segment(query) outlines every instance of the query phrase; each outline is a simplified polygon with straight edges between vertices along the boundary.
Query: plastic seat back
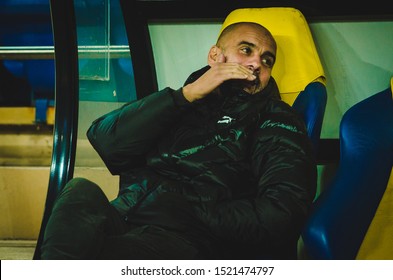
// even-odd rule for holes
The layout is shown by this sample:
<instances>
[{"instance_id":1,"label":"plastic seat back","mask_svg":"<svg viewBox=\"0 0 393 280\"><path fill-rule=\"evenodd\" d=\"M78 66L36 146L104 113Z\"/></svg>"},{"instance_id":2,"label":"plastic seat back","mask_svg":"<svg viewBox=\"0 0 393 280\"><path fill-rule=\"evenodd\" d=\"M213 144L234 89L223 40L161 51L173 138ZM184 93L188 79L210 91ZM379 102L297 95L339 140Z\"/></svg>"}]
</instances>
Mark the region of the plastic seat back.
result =
<instances>
[{"instance_id":1,"label":"plastic seat back","mask_svg":"<svg viewBox=\"0 0 393 280\"><path fill-rule=\"evenodd\" d=\"M366 234L386 189L391 174L393 163L393 111L392 86L363 100L346 111L340 123L340 160L337 172L332 181L321 194L315 202L313 211L304 229L302 236L306 253L310 259L355 259Z\"/></svg>"}]
</instances>

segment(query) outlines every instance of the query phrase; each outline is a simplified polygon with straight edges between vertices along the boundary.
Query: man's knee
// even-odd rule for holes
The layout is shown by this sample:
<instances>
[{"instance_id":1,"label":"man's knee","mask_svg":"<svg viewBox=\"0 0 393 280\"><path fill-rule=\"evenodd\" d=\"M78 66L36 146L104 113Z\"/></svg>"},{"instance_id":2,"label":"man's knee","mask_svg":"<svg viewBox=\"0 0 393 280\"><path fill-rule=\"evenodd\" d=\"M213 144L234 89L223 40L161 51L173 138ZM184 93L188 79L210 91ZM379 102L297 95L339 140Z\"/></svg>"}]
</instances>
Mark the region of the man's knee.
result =
<instances>
[{"instance_id":1,"label":"man's knee","mask_svg":"<svg viewBox=\"0 0 393 280\"><path fill-rule=\"evenodd\" d=\"M64 189L65 190L73 191L92 192L96 192L99 187L98 185L91 181L87 179L79 177L78 177L70 180L66 185Z\"/></svg>"},{"instance_id":2,"label":"man's knee","mask_svg":"<svg viewBox=\"0 0 393 280\"><path fill-rule=\"evenodd\" d=\"M93 182L87 179L83 178L72 178L66 185L60 194L57 200L57 204L66 204L83 203L87 204L92 203L100 203L100 201L107 201L107 197L99 186Z\"/></svg>"}]
</instances>

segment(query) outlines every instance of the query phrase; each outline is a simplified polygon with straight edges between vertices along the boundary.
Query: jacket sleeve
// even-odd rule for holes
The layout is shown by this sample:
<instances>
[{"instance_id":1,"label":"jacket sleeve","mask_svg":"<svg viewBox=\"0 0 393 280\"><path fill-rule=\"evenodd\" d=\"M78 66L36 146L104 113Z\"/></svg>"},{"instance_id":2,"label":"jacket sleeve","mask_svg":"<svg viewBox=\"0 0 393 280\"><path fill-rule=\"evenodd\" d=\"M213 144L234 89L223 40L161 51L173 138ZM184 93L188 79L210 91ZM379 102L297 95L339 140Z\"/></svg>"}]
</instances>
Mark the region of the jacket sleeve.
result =
<instances>
[{"instance_id":1,"label":"jacket sleeve","mask_svg":"<svg viewBox=\"0 0 393 280\"><path fill-rule=\"evenodd\" d=\"M187 103L182 93L181 89L175 91L169 88L163 90L152 94L144 98L124 105L120 108L106 114L94 121L87 132L87 136L90 142L102 159L112 174L118 174L130 168L141 166L145 163L145 156L151 150L157 139L165 133L176 120L176 116L180 114L181 110Z\"/></svg>"},{"instance_id":2,"label":"jacket sleeve","mask_svg":"<svg viewBox=\"0 0 393 280\"><path fill-rule=\"evenodd\" d=\"M297 122L292 114L273 116L258 127L251 151L251 164L254 175L257 179L257 192L255 197L249 199L229 200L214 204L203 204L199 211L203 221L208 223L213 234L222 240L248 245L264 244L268 247L274 244L297 240L306 218L316 191L316 185L317 173L315 159L310 141L305 132L303 122Z\"/></svg>"}]
</instances>

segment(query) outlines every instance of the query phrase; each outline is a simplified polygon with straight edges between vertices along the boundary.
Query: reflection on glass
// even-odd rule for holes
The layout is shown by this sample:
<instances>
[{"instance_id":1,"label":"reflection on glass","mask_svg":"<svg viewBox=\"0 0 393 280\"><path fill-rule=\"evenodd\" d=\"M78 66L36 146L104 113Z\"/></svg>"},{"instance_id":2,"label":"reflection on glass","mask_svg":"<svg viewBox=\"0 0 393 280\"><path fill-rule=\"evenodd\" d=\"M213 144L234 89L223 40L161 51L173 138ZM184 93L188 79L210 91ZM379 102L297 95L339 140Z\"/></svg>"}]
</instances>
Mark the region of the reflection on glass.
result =
<instances>
[{"instance_id":1,"label":"reflection on glass","mask_svg":"<svg viewBox=\"0 0 393 280\"><path fill-rule=\"evenodd\" d=\"M109 29L110 15L109 0L90 0L88 1L75 1L75 14L77 26L77 34L78 46L86 52L100 54L99 56L87 57L79 57L79 73L80 79L105 80L109 80L109 58L110 54L109 49L110 45L109 36Z\"/></svg>"},{"instance_id":2,"label":"reflection on glass","mask_svg":"<svg viewBox=\"0 0 393 280\"><path fill-rule=\"evenodd\" d=\"M79 80L80 86L79 97L81 101L120 102L128 102L136 98L133 72L127 37L121 10L119 0L87 0L83 1L74 1L77 30L78 51L79 65Z\"/></svg>"}]
</instances>

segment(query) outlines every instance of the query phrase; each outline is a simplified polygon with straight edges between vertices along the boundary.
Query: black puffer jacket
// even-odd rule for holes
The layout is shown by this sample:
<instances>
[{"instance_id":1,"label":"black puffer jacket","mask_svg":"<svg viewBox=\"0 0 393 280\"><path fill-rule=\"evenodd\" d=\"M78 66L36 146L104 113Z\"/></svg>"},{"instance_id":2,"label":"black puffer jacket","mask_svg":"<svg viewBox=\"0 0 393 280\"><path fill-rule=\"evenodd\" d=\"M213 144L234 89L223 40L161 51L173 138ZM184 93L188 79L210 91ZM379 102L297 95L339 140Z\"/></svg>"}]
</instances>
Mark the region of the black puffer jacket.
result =
<instances>
[{"instance_id":1,"label":"black puffer jacket","mask_svg":"<svg viewBox=\"0 0 393 280\"><path fill-rule=\"evenodd\" d=\"M222 85L222 93L214 92L204 99L189 104L184 98L181 91L167 88L124 106L97 119L88 130L88 138L112 174L121 174L128 177L128 183L121 188L117 199L111 203L133 224L157 224L190 234L197 238L204 234L209 235L224 252L219 258L251 258L254 254L282 258L293 258L297 240L315 194L316 184L316 166L311 144L302 121L289 105L280 100L273 77L264 91L251 95L239 91L231 92ZM191 75L186 83L190 82L206 71L207 66Z\"/></svg>"}]
</instances>

